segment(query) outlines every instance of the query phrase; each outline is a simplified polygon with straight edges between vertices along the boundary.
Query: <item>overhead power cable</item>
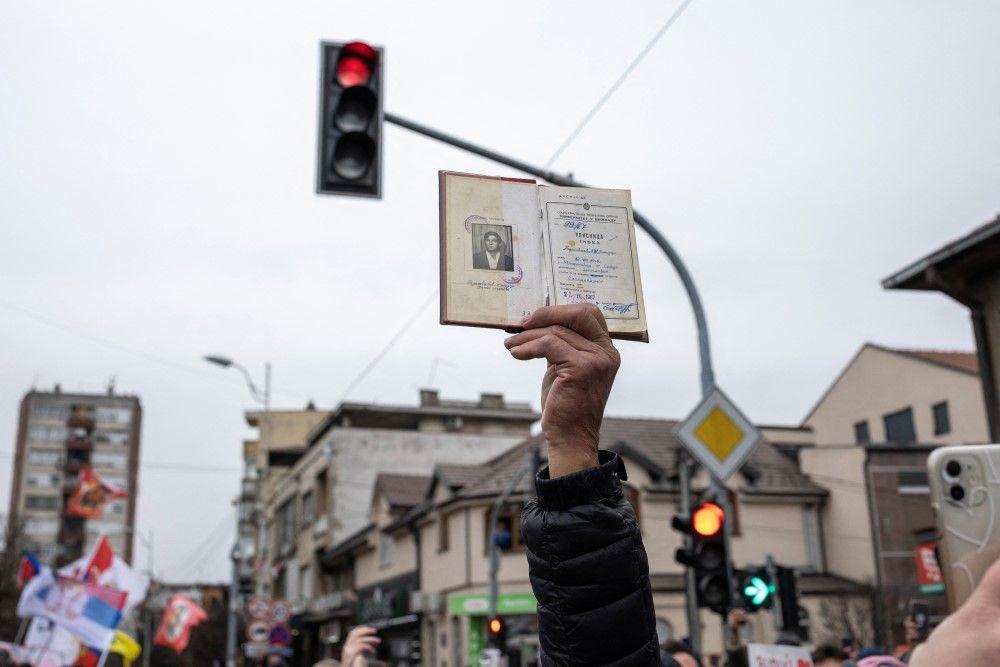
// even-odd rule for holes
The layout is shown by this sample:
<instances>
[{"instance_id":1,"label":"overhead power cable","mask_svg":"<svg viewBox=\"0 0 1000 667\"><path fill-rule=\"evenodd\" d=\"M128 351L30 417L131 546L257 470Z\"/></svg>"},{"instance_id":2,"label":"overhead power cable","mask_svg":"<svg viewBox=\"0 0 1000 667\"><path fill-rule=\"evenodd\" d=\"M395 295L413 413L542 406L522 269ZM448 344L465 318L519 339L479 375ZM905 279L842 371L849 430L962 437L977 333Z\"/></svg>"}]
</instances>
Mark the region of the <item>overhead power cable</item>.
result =
<instances>
[{"instance_id":1,"label":"overhead power cable","mask_svg":"<svg viewBox=\"0 0 1000 667\"><path fill-rule=\"evenodd\" d=\"M621 85L689 6L693 0L685 0L669 18L653 37L637 55L607 91L597 102L578 125L567 137L544 165L543 169L548 170L558 157L562 154Z\"/></svg>"}]
</instances>

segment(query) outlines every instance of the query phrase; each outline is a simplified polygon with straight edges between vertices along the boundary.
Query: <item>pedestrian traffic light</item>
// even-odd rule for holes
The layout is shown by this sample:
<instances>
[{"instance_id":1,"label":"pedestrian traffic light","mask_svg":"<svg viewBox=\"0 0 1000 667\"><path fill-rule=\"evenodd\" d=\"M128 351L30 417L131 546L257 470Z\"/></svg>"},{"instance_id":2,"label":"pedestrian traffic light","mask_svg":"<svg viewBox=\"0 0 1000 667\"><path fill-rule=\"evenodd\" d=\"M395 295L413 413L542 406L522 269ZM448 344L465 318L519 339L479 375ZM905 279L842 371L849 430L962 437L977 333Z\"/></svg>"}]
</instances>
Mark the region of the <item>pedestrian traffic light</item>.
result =
<instances>
[{"instance_id":1,"label":"pedestrian traffic light","mask_svg":"<svg viewBox=\"0 0 1000 667\"><path fill-rule=\"evenodd\" d=\"M498 616L489 617L487 624L488 638L488 644L493 647L503 649L506 647L506 624L502 618Z\"/></svg>"},{"instance_id":2,"label":"pedestrian traffic light","mask_svg":"<svg viewBox=\"0 0 1000 667\"><path fill-rule=\"evenodd\" d=\"M800 617L796 574L793 568L778 566L774 569L776 573L776 592L780 609L778 621L781 629L790 632L800 633Z\"/></svg>"},{"instance_id":3,"label":"pedestrian traffic light","mask_svg":"<svg viewBox=\"0 0 1000 667\"><path fill-rule=\"evenodd\" d=\"M345 43L322 42L321 46L322 64L321 70L319 143L317 175L317 192L322 193L381 197L381 148L383 109L382 98L384 50L359 41Z\"/></svg>"},{"instance_id":4,"label":"pedestrian traffic light","mask_svg":"<svg viewBox=\"0 0 1000 667\"><path fill-rule=\"evenodd\" d=\"M759 609L771 609L773 605L775 586L765 567L759 567L737 572L738 590L748 611L753 612Z\"/></svg>"},{"instance_id":5,"label":"pedestrian traffic light","mask_svg":"<svg viewBox=\"0 0 1000 667\"><path fill-rule=\"evenodd\" d=\"M689 517L674 516L672 523L674 528L691 536L691 547L676 550L675 557L677 562L695 570L697 603L698 607L704 607L721 614L727 613L731 603L731 593L728 576L728 557L725 540L725 512L718 504L706 502L698 506Z\"/></svg>"}]
</instances>

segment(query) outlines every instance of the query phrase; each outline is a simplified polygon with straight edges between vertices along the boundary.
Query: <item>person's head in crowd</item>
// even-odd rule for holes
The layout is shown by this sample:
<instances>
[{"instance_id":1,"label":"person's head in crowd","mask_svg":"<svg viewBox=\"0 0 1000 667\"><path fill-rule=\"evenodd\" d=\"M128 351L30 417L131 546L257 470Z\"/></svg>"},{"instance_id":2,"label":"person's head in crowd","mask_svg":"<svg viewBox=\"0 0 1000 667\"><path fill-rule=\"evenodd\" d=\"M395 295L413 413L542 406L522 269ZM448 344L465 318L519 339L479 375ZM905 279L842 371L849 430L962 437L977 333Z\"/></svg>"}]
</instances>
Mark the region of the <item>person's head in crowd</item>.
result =
<instances>
[{"instance_id":1,"label":"person's head in crowd","mask_svg":"<svg viewBox=\"0 0 1000 667\"><path fill-rule=\"evenodd\" d=\"M811 656L815 667L841 667L843 663L847 658L847 654L839 647L828 644L818 646L812 653Z\"/></svg>"},{"instance_id":2,"label":"person's head in crowd","mask_svg":"<svg viewBox=\"0 0 1000 667\"><path fill-rule=\"evenodd\" d=\"M841 647L849 660L856 660L860 646L856 639L852 637L844 637L841 642Z\"/></svg>"},{"instance_id":3,"label":"person's head in crowd","mask_svg":"<svg viewBox=\"0 0 1000 667\"><path fill-rule=\"evenodd\" d=\"M671 657L677 662L680 667L704 667L697 653L686 644L679 641L667 641L662 646L663 652Z\"/></svg>"}]
</instances>

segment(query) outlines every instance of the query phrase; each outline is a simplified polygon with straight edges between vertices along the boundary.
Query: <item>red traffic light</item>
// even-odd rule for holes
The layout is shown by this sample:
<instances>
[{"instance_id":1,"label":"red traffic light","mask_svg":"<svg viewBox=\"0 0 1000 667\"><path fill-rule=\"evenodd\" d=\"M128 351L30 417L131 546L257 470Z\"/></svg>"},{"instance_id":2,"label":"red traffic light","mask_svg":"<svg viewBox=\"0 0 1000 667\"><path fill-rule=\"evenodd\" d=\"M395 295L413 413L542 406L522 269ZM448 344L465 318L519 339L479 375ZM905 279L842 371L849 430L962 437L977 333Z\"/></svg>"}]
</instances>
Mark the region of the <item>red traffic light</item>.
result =
<instances>
[{"instance_id":1,"label":"red traffic light","mask_svg":"<svg viewBox=\"0 0 1000 667\"><path fill-rule=\"evenodd\" d=\"M710 537L716 535L722 529L725 517L725 513L721 507L713 503L704 503L692 514L692 526L695 533L704 537Z\"/></svg>"},{"instance_id":2,"label":"red traffic light","mask_svg":"<svg viewBox=\"0 0 1000 667\"><path fill-rule=\"evenodd\" d=\"M364 42L351 42L342 48L339 61L336 66L335 77L338 83L345 88L367 84L371 77L375 62L376 52L374 48Z\"/></svg>"},{"instance_id":3,"label":"red traffic light","mask_svg":"<svg viewBox=\"0 0 1000 667\"><path fill-rule=\"evenodd\" d=\"M503 623L500 618L494 617L489 620L488 627L490 633L495 634L499 634L503 629Z\"/></svg>"}]
</instances>

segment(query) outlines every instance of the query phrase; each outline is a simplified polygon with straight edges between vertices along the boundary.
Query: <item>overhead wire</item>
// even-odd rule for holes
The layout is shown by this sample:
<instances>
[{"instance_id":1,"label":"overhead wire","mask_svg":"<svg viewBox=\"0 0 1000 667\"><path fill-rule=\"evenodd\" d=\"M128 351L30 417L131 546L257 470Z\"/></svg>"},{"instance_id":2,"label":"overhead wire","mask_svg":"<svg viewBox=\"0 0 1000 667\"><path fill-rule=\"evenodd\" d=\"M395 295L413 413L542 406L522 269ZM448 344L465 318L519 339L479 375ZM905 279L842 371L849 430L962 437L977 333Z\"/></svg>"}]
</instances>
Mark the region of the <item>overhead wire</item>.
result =
<instances>
[{"instance_id":1,"label":"overhead wire","mask_svg":"<svg viewBox=\"0 0 1000 667\"><path fill-rule=\"evenodd\" d=\"M555 161L568 147L641 62L663 36L674 24L694 0L685 0L630 63L605 93L590 110L545 163L543 169L548 170Z\"/></svg>"}]
</instances>

